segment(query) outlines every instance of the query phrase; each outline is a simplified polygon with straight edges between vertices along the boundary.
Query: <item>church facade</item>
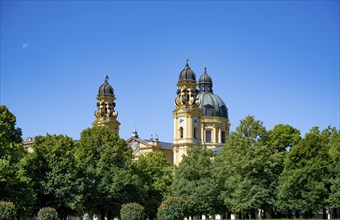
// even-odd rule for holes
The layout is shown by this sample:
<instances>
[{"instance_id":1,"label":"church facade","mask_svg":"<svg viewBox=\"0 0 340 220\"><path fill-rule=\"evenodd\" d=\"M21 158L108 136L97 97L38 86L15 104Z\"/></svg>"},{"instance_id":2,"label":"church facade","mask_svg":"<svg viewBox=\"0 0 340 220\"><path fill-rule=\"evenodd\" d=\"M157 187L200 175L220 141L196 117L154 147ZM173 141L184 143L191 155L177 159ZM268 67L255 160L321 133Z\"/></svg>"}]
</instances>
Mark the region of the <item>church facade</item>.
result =
<instances>
[{"instance_id":1,"label":"church facade","mask_svg":"<svg viewBox=\"0 0 340 220\"><path fill-rule=\"evenodd\" d=\"M135 129L132 135L127 141L133 152L134 159L137 160L141 155L145 155L151 152L163 152L170 165L177 165L182 161L182 156L187 154L190 149L197 146L204 146L215 151L219 151L225 142L226 138L229 133L230 125L228 115L228 109L223 100L217 95L213 93L213 85L212 78L208 75L206 67L197 82L195 73L190 67L187 59L185 65L178 78L176 97L174 103L176 108L172 111L174 126L174 139L173 143L160 142L157 137L147 140L139 137ZM120 122L117 120L118 114L115 110L115 96L113 88L108 81L107 75L104 82L99 88L97 99L97 109L95 112L95 121L91 124L94 126L106 126L119 136L119 128Z\"/></svg>"}]
</instances>

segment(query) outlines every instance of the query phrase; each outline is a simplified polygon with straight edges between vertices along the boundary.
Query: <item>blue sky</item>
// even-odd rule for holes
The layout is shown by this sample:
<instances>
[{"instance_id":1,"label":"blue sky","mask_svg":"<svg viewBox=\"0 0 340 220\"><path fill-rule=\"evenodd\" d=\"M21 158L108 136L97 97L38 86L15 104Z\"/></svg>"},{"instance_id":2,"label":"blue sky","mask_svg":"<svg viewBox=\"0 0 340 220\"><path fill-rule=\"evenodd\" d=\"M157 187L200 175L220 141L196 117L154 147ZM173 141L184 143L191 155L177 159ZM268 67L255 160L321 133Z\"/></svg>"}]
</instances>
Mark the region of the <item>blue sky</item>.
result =
<instances>
[{"instance_id":1,"label":"blue sky","mask_svg":"<svg viewBox=\"0 0 340 220\"><path fill-rule=\"evenodd\" d=\"M280 123L292 125L300 130L303 136L314 125L323 129L330 125L339 127L339 1L144 1L1 1L1 73L0 104L7 106L17 117L17 125L23 129L23 137L50 134L66 134L78 140L82 130L92 125L96 108L96 97L99 86L104 82L104 74L109 73L109 82L115 90L118 119L121 123L120 134L124 139L130 137L135 127L142 138L157 134L162 141L173 142L173 125L172 112L175 108L173 102L176 97L176 83L187 58L198 79L203 73L205 65L214 83L214 92L224 100L228 108L232 131L246 115L253 115L269 129Z\"/></svg>"}]
</instances>

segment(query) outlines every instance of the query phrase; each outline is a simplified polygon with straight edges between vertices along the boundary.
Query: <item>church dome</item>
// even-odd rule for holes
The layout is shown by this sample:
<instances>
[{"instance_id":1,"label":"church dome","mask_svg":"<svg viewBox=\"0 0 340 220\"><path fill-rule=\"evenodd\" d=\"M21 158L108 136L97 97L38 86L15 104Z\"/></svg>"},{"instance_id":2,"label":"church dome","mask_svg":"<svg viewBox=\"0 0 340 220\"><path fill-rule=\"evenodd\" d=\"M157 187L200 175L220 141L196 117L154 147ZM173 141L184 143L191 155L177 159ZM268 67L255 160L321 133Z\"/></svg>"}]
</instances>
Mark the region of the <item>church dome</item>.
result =
<instances>
[{"instance_id":1,"label":"church dome","mask_svg":"<svg viewBox=\"0 0 340 220\"><path fill-rule=\"evenodd\" d=\"M186 80L196 81L196 76L195 74L191 69L188 63L188 59L186 59L186 64L184 68L181 72L179 76L179 81L188 81Z\"/></svg>"},{"instance_id":2,"label":"church dome","mask_svg":"<svg viewBox=\"0 0 340 220\"><path fill-rule=\"evenodd\" d=\"M108 75L105 76L105 80L104 82L99 88L98 95L112 95L112 96L114 95L114 91L112 86L108 83L108 79L109 79Z\"/></svg>"},{"instance_id":3,"label":"church dome","mask_svg":"<svg viewBox=\"0 0 340 220\"><path fill-rule=\"evenodd\" d=\"M211 92L199 92L197 96L198 99L200 99L200 107L204 116L212 116L223 117L228 118L228 109L224 102L219 96L214 94Z\"/></svg>"},{"instance_id":4,"label":"church dome","mask_svg":"<svg viewBox=\"0 0 340 220\"><path fill-rule=\"evenodd\" d=\"M203 75L199 78L199 84L212 84L212 78L208 75L206 71L206 67L205 66L205 71Z\"/></svg>"},{"instance_id":5,"label":"church dome","mask_svg":"<svg viewBox=\"0 0 340 220\"><path fill-rule=\"evenodd\" d=\"M212 84L212 79L207 73L207 69L205 66L205 70L202 76L200 77L198 85L199 89L199 94L198 92L197 98L200 99L200 107L204 116L212 116L223 117L228 118L228 109L224 102L219 96L214 94L212 89L213 83Z\"/></svg>"},{"instance_id":6,"label":"church dome","mask_svg":"<svg viewBox=\"0 0 340 220\"><path fill-rule=\"evenodd\" d=\"M203 92L213 92L212 87L213 86L212 79L207 73L207 69L205 66L204 70L205 69L204 73L199 79L198 86L200 91Z\"/></svg>"}]
</instances>

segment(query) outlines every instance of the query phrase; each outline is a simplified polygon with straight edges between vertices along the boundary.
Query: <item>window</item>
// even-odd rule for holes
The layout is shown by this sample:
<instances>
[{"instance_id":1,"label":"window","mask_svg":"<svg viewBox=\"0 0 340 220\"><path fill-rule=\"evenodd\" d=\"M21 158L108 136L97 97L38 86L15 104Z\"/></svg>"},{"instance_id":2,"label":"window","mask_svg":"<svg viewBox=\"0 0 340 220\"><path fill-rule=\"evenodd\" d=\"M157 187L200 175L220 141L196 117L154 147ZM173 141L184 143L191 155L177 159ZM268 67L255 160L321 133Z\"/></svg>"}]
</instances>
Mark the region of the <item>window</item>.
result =
<instances>
[{"instance_id":1,"label":"window","mask_svg":"<svg viewBox=\"0 0 340 220\"><path fill-rule=\"evenodd\" d=\"M197 139L197 128L195 126L193 132L194 139Z\"/></svg>"},{"instance_id":2,"label":"window","mask_svg":"<svg viewBox=\"0 0 340 220\"><path fill-rule=\"evenodd\" d=\"M211 143L211 130L207 130L206 133L206 141L207 143Z\"/></svg>"},{"instance_id":3,"label":"window","mask_svg":"<svg viewBox=\"0 0 340 220\"><path fill-rule=\"evenodd\" d=\"M180 138L183 138L183 127L180 127L179 131L180 133Z\"/></svg>"},{"instance_id":4,"label":"window","mask_svg":"<svg viewBox=\"0 0 340 220\"><path fill-rule=\"evenodd\" d=\"M226 106L222 106L221 108L220 106L220 111L221 117L225 117L228 118L228 112Z\"/></svg>"},{"instance_id":5,"label":"window","mask_svg":"<svg viewBox=\"0 0 340 220\"><path fill-rule=\"evenodd\" d=\"M225 131L222 131L221 134L221 142L224 143L225 143L226 139L225 141Z\"/></svg>"},{"instance_id":6,"label":"window","mask_svg":"<svg viewBox=\"0 0 340 220\"><path fill-rule=\"evenodd\" d=\"M214 107L211 105L206 105L204 106L205 108L205 116L214 116L214 112L213 114L214 110Z\"/></svg>"}]
</instances>

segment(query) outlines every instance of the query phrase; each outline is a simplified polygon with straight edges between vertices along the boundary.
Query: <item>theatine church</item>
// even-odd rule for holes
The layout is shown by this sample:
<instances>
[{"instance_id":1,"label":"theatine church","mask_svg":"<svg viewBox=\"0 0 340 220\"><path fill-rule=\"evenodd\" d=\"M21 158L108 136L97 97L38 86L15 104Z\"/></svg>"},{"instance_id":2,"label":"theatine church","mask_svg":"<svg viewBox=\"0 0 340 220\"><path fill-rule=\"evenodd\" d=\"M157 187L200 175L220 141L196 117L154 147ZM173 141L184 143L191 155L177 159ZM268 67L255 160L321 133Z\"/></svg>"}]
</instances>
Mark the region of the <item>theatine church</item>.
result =
<instances>
[{"instance_id":1,"label":"theatine church","mask_svg":"<svg viewBox=\"0 0 340 220\"><path fill-rule=\"evenodd\" d=\"M139 156L152 152L160 151L164 154L170 164L178 165L182 161L182 156L187 154L188 150L196 146L204 146L215 151L219 151L225 142L230 126L228 116L228 109L223 100L213 92L213 85L212 78L208 75L206 67L197 84L196 76L194 72L190 67L187 59L184 68L179 74L177 85L176 97L174 102L175 108L172 113L174 122L174 139L173 143L162 142L156 137L149 140L143 139L139 137L135 129L132 135L127 141L129 145L133 150L134 159L137 160ZM120 123L118 120L118 114L115 110L116 103L115 102L116 98L112 87L108 81L108 77L105 77L105 81L99 88L97 99L97 105L98 109L95 112L95 121L91 124L94 126L106 126L118 135Z\"/></svg>"}]
</instances>

